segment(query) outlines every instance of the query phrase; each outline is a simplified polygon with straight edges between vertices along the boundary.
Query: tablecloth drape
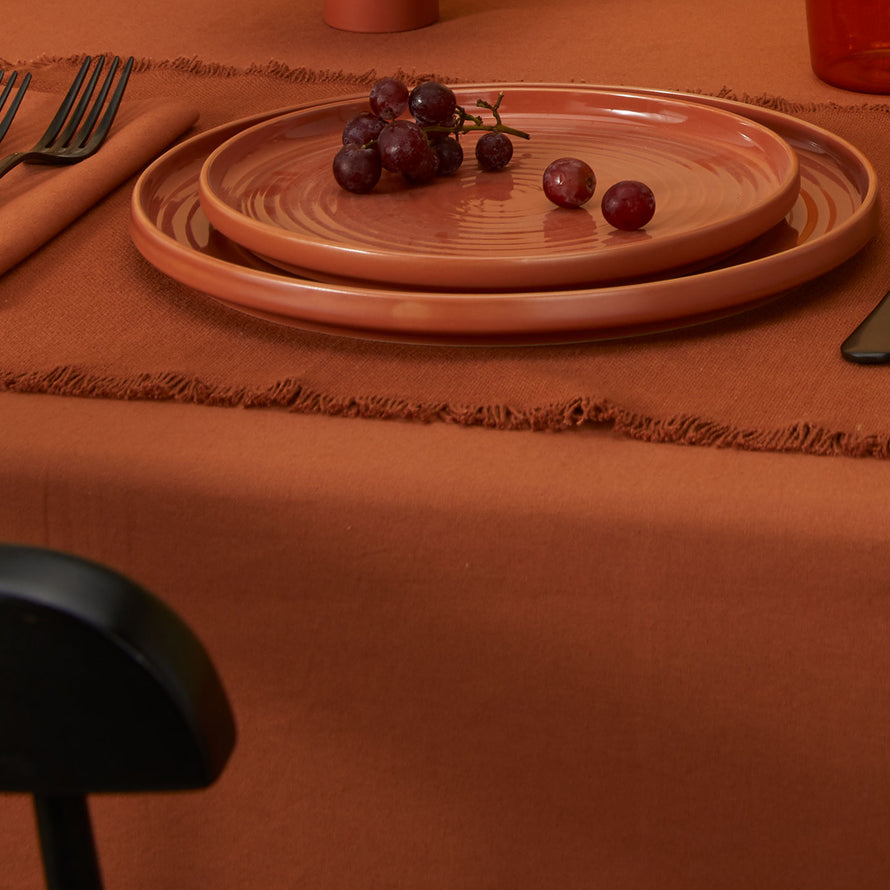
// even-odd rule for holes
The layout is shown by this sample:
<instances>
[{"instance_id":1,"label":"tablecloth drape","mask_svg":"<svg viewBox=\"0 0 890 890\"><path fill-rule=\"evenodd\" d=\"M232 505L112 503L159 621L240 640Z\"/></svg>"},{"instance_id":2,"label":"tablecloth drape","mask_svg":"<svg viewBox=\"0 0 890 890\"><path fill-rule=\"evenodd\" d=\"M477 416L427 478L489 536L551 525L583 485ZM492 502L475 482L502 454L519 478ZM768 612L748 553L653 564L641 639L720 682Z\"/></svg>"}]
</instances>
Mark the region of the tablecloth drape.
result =
<instances>
[{"instance_id":1,"label":"tablecloth drape","mask_svg":"<svg viewBox=\"0 0 890 890\"><path fill-rule=\"evenodd\" d=\"M645 341L514 352L391 347L301 333L238 318L245 344L232 337L235 316L156 271L135 252L126 233L126 184L3 277L0 292L0 482L0 536L55 546L107 562L149 586L185 616L208 645L232 694L241 732L235 756L219 784L203 794L94 798L91 802L108 888L535 890L543 888L658 890L885 890L889 881L890 777L887 770L887 461L749 450L759 446L882 455L884 369L844 366L836 346L882 294L883 238L819 284L738 319ZM0 55L30 62L40 91L63 92L80 53L113 50L140 56L129 99L175 98L200 109L199 129L263 110L366 89L373 74L404 70L470 80L576 80L735 94L781 105L845 134L885 170L883 99L842 94L816 81L807 67L803 5L717 2L441 0L441 22L420 32L372 37L324 29L317 1L146 0L122 10L118 0L76 6L38 0L9 7ZM0 889L39 890L42 884L29 800L4 795L0 809ZM629 439L638 436L745 446L680 448ZM564 433L507 432L536 418Z\"/></svg>"}]
</instances>

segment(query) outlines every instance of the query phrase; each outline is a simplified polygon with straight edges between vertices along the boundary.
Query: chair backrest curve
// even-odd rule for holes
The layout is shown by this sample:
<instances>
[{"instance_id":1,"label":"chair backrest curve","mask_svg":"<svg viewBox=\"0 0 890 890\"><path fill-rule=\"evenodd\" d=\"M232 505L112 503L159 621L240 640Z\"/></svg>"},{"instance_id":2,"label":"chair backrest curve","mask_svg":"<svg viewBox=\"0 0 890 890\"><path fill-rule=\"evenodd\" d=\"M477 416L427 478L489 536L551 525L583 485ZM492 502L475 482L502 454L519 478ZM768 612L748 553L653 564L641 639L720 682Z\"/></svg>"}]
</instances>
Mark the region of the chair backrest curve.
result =
<instances>
[{"instance_id":1,"label":"chair backrest curve","mask_svg":"<svg viewBox=\"0 0 890 890\"><path fill-rule=\"evenodd\" d=\"M231 707L215 667L200 641L185 623L156 596L116 572L81 558L37 548L0 544L0 789L41 793L77 793L169 790L206 787L220 775L235 745L236 731Z\"/></svg>"}]
</instances>

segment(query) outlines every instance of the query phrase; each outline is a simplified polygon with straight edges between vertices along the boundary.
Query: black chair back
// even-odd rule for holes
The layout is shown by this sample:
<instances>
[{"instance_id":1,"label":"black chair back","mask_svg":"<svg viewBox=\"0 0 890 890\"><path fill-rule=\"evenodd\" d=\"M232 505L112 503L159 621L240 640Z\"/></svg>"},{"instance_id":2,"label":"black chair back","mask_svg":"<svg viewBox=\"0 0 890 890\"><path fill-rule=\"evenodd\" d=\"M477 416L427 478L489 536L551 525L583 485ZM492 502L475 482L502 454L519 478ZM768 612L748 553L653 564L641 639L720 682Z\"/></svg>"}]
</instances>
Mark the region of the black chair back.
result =
<instances>
[{"instance_id":1,"label":"black chair back","mask_svg":"<svg viewBox=\"0 0 890 890\"><path fill-rule=\"evenodd\" d=\"M190 628L158 598L115 571L80 558L40 548L0 544L0 790L33 793L49 890L99 890L101 882L86 802L88 793L198 789L212 784L223 771L236 742L235 722L228 698L210 657Z\"/></svg>"}]
</instances>

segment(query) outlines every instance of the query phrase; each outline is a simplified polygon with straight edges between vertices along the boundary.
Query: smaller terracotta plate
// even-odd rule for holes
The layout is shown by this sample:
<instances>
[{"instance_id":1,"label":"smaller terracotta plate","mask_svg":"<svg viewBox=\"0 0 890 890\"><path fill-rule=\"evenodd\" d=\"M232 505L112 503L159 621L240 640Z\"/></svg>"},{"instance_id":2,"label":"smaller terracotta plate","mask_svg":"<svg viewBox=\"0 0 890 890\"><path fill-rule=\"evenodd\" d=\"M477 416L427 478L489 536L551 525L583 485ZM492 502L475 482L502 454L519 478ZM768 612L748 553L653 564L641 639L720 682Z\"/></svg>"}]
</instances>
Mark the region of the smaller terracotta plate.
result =
<instances>
[{"instance_id":1,"label":"smaller terracotta plate","mask_svg":"<svg viewBox=\"0 0 890 890\"><path fill-rule=\"evenodd\" d=\"M649 275L719 256L748 242L779 222L795 204L799 186L798 157L784 139L759 123L726 110L676 99L610 91L513 85L505 93L500 109L505 123L531 134L529 141L514 137L515 154L508 168L493 174L480 171L473 156L476 133L462 137L466 160L458 175L411 188L397 175L386 173L372 193L358 196L341 190L330 169L346 120L367 107L367 99L352 99L306 109L256 125L232 137L209 156L200 177L200 204L213 226L236 242L272 260L318 273L397 285L504 290L596 284ZM619 232L604 221L598 204L608 186L624 178L645 181L656 195L656 215L643 231ZM549 163L562 155L585 159L597 175L597 192L586 207L575 210L558 209L543 195L542 174ZM459 103L471 110L478 98L495 103L498 88L456 89Z\"/></svg>"}]
</instances>

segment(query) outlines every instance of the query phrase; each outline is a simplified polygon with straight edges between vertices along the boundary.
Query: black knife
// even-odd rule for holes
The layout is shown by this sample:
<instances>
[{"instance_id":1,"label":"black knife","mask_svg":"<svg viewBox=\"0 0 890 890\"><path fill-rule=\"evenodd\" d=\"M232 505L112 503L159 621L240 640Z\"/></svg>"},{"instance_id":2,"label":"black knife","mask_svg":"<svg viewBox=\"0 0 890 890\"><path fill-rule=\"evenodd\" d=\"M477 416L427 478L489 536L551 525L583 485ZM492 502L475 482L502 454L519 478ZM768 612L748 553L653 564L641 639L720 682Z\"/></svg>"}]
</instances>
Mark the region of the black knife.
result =
<instances>
[{"instance_id":1,"label":"black knife","mask_svg":"<svg viewBox=\"0 0 890 890\"><path fill-rule=\"evenodd\" d=\"M864 364L880 364L890 362L890 292L888 292L873 310L842 344L841 349L843 357L849 361Z\"/></svg>"}]
</instances>

